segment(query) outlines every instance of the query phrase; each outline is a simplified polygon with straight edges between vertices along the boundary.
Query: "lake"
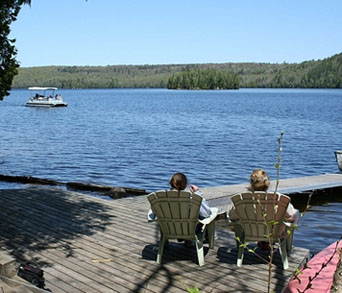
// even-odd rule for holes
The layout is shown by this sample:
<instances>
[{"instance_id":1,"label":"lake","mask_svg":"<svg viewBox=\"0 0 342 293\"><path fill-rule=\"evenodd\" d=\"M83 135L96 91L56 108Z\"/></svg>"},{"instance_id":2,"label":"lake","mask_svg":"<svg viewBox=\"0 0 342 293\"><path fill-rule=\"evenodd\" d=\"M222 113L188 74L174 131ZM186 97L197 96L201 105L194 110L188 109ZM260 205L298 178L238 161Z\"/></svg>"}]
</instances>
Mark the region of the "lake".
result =
<instances>
[{"instance_id":1,"label":"lake","mask_svg":"<svg viewBox=\"0 0 342 293\"><path fill-rule=\"evenodd\" d=\"M0 103L1 141L0 174L32 176L66 182L71 181L156 190L168 188L169 177L176 171L184 172L192 183L203 187L244 183L253 169L264 168L275 179L278 150L278 138L284 130L280 178L288 178L338 172L334 151L342 148L342 89L242 89L234 91L192 91L157 89L84 89L84 90L60 90L69 107L48 109L24 107L30 95L29 90L12 90L11 95ZM19 185L0 182L0 188L11 188Z\"/></svg>"},{"instance_id":2,"label":"lake","mask_svg":"<svg viewBox=\"0 0 342 293\"><path fill-rule=\"evenodd\" d=\"M187 174L191 182L204 187L245 182L252 169L260 167L266 169L274 179L276 169L273 164L277 161L279 132L284 131L281 173L282 178L338 172L334 151L342 148L342 90L307 90L243 89L236 91L174 91L163 89L106 89L102 90L61 90L63 97L69 103L69 107L48 109L24 107L30 93L26 90L13 90L10 96L0 103L0 114L2 146L0 157L0 170L1 174L28 175L62 181L77 181L154 190L167 187L172 172L181 171Z\"/></svg>"}]
</instances>

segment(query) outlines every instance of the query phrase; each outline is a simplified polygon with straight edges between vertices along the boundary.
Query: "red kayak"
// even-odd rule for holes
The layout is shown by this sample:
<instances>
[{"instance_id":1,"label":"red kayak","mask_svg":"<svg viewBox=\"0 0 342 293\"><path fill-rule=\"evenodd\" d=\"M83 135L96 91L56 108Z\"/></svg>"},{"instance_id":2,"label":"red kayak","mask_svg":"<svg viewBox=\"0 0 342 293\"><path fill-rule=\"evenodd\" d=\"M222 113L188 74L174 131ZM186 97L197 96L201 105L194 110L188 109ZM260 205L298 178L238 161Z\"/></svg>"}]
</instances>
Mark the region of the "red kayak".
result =
<instances>
[{"instance_id":1,"label":"red kayak","mask_svg":"<svg viewBox=\"0 0 342 293\"><path fill-rule=\"evenodd\" d=\"M289 283L287 287L284 291L284 293L298 293L298 288L301 292L306 288L309 282L309 277L313 278L318 271L322 268L322 264L327 262L331 257L334 253L333 257L326 267L324 267L317 277L311 282L312 287L304 292L311 293L323 293L331 291L331 287L333 283L333 277L336 270L339 258L339 250L342 249L342 241L339 241L338 246L336 241L326 248L321 251L316 255L312 258L311 258L307 264L308 268L304 270L302 270L302 274L299 274L298 277L301 282L296 279L292 279ZM335 248L337 251L334 255Z\"/></svg>"}]
</instances>

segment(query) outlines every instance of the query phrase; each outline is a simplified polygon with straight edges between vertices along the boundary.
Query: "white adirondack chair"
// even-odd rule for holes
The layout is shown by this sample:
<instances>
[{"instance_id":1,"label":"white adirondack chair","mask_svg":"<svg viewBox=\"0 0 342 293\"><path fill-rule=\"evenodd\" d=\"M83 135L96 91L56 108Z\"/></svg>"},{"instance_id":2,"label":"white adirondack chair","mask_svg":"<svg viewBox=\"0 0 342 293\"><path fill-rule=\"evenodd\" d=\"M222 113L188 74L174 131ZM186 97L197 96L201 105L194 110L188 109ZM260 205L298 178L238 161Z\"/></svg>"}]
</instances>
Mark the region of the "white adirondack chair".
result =
<instances>
[{"instance_id":1,"label":"white adirondack chair","mask_svg":"<svg viewBox=\"0 0 342 293\"><path fill-rule=\"evenodd\" d=\"M211 208L211 216L202 220L199 220L199 211L202 200L202 197L194 193L187 191L179 191L175 190L167 191L163 190L149 194L147 197L151 205L151 209L155 215L160 228L160 235L161 233L157 258L157 263L161 264L164 246L168 241L170 239L174 239L195 240L199 266L204 265L204 259L203 242L206 231L208 231L209 243L209 248L214 248L215 220L218 210L217 208ZM199 231L196 231L196 226L200 223L203 225Z\"/></svg>"},{"instance_id":2,"label":"white adirondack chair","mask_svg":"<svg viewBox=\"0 0 342 293\"><path fill-rule=\"evenodd\" d=\"M244 254L244 248L242 244L253 241L264 241L269 242L269 238L265 235L273 231L273 241L279 243L279 249L284 269L288 269L288 262L287 253L291 252L293 237L294 223L285 222L285 216L287 207L290 202L290 197L280 194L271 192L267 193L257 191L259 192L247 192L233 196L231 199L235 209L238 220L228 222L235 232L235 236L241 240L237 242L238 255L237 258L237 266L241 268ZM269 223L274 220L276 223L272 226L264 224ZM290 229L290 233L286 232Z\"/></svg>"}]
</instances>

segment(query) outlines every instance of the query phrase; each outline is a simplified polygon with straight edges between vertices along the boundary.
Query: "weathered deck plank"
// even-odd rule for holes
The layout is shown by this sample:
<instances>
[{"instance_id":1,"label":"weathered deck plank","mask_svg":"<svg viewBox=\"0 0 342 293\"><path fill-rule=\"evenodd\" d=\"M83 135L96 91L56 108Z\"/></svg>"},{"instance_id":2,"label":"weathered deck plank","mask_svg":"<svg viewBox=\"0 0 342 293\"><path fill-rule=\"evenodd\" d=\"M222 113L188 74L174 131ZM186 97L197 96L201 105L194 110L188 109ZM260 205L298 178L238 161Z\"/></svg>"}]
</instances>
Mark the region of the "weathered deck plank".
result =
<instances>
[{"instance_id":1,"label":"weathered deck plank","mask_svg":"<svg viewBox=\"0 0 342 293\"><path fill-rule=\"evenodd\" d=\"M59 189L30 188L17 190L0 190L0 240L1 248L14 256L18 261L29 260L38 262L45 271L47 286L55 292L186 292L186 288L197 286L202 292L265 292L267 276L267 266L254 256L247 253L242 268L236 268L236 255L235 240L230 232L222 228L217 229L219 237L214 250L206 250L205 266L198 267L195 249L186 248L180 243L172 242L164 253L163 266L158 266L155 261L157 252L156 242L159 238L157 224L146 222L146 213L149 207L148 201L143 196L110 201ZM280 259L276 259L273 271L272 286L276 292L280 292L297 266L308 256L308 250L296 247L290 257L290 269L282 271Z\"/></svg>"}]
</instances>

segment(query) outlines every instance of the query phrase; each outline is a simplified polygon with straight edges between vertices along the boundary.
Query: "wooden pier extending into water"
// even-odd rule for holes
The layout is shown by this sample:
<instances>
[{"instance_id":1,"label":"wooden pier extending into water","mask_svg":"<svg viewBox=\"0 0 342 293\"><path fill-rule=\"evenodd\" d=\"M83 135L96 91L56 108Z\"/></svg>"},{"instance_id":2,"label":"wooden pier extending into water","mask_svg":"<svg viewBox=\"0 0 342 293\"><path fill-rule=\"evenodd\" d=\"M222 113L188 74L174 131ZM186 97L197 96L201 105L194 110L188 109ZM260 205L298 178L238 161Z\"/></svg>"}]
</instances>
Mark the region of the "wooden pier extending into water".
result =
<instances>
[{"instance_id":1,"label":"wooden pier extending into water","mask_svg":"<svg viewBox=\"0 0 342 293\"><path fill-rule=\"evenodd\" d=\"M266 288L267 266L254 256L246 254L243 268L236 268L236 250L233 235L226 230L219 230L215 249L207 251L203 268L197 265L196 251L174 241L164 253L164 264L160 266L156 264L158 232L156 224L146 222L146 214L149 204L144 196L110 201L63 190L29 188L17 190L0 190L0 239L1 249L6 251L19 262L25 260L37 262L45 270L46 284L54 293L62 292L186 292L187 288L199 287L202 292L261 292ZM295 247L289 259L290 267L287 271L282 270L281 260L277 257L276 266L273 271L272 286L276 292L281 292L295 268L304 262L309 253L307 249Z\"/></svg>"},{"instance_id":2,"label":"wooden pier extending into water","mask_svg":"<svg viewBox=\"0 0 342 293\"><path fill-rule=\"evenodd\" d=\"M342 173L337 173L335 174L327 174L294 178L288 179L282 179L279 181L278 192L288 195L293 198L295 196L299 201L302 194L307 194L314 191L322 191L339 188L342 188ZM232 195L246 191L249 184L247 183L242 184L221 186L204 188L201 189L206 198L210 201L211 206L219 207L221 214L229 209L231 203L230 199ZM270 191L274 190L276 185L276 181L271 181Z\"/></svg>"},{"instance_id":3,"label":"wooden pier extending into water","mask_svg":"<svg viewBox=\"0 0 342 293\"><path fill-rule=\"evenodd\" d=\"M217 229L218 237L213 250L206 250L205 264L202 268L197 265L196 249L186 248L182 243L172 242L164 252L163 265L156 264L157 244L159 237L156 223L147 223L146 214L150 206L145 196L141 196L111 200L107 200L56 188L31 187L26 189L0 190L0 237L1 251L6 252L20 262L25 260L37 262L45 270L46 287L51 289L53 293L67 292L187 292L187 288L199 288L201 292L265 292L267 285L267 265L253 255L246 253L242 268L236 267L236 246L234 236L218 221ZM290 268L284 271L277 251L272 277L272 289L276 292L281 292L285 287L296 267L301 266L309 256L309 252L306 248L294 247L289 259ZM295 191L327 186L332 187L342 186L342 176L338 174L317 177L282 180L279 191L290 189ZM212 205L220 206L223 211L231 194L245 190L246 184L222 187L204 188L203 192Z\"/></svg>"}]
</instances>

